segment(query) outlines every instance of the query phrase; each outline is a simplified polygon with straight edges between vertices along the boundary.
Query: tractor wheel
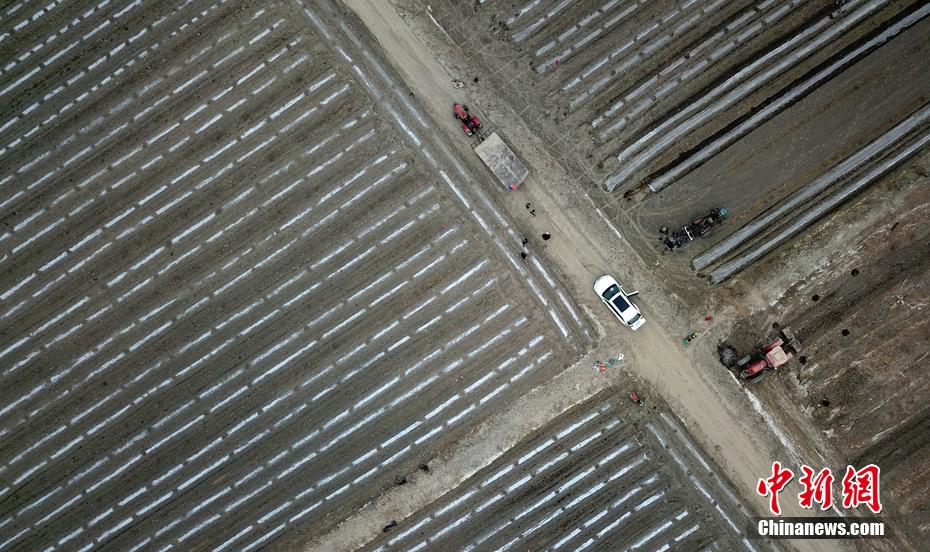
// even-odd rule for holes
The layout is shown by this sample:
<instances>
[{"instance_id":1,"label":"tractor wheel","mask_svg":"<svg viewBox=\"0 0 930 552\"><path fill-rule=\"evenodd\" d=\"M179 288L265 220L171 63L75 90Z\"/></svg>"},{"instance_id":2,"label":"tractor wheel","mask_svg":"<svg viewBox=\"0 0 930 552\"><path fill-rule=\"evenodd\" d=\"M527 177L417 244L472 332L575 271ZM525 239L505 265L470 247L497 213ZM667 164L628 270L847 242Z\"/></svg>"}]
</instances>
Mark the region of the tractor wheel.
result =
<instances>
[{"instance_id":1,"label":"tractor wheel","mask_svg":"<svg viewBox=\"0 0 930 552\"><path fill-rule=\"evenodd\" d=\"M469 112L469 108L464 104L461 104L463 109L466 113Z\"/></svg>"},{"instance_id":2,"label":"tractor wheel","mask_svg":"<svg viewBox=\"0 0 930 552\"><path fill-rule=\"evenodd\" d=\"M732 347L721 342L718 346L718 356L721 363L727 368L733 368L736 364L738 352Z\"/></svg>"}]
</instances>

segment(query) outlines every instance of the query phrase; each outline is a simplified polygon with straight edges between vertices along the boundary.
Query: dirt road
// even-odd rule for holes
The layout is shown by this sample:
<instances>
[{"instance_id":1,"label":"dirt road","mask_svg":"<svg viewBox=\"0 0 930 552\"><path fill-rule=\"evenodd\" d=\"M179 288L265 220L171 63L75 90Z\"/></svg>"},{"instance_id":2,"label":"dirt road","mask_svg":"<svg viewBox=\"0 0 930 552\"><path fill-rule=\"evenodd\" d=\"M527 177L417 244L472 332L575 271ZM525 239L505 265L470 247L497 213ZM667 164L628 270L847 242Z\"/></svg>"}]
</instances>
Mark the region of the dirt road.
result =
<instances>
[{"instance_id":1,"label":"dirt road","mask_svg":"<svg viewBox=\"0 0 930 552\"><path fill-rule=\"evenodd\" d=\"M556 263L561 279L581 305L596 316L602 349L617 347L634 355L629 369L647 379L677 411L697 439L722 467L753 506L761 506L761 499L753 494L756 480L770 471L773 459L791 460L774 434L766 431L757 416L747 416L747 402L734 383L730 390L713 387L703 372L720 369L716 366L701 366L664 328L674 327L674 312L648 293L660 294L661 286L651 278L648 266L600 219L593 207L564 185L572 180L506 106L498 106L493 119L494 128L509 138L531 169L531 179L523 191L508 196L503 202L513 219L525 221L522 230L533 236L549 229L556 238L545 243L543 254ZM383 47L415 95L437 121L448 120L449 100L462 97L462 90L454 89L453 79L471 80L472 74L454 58L443 58L443 52L455 51L451 42L438 49L436 44L425 45L422 31L407 23L389 3L351 0L347 3ZM643 289L643 307L650 322L634 336L622 332L595 302L589 284L602 272L613 272ZM837 550L837 543L826 541L802 541L793 543L800 550ZM802 515L796 501L782 500L787 515ZM532 219L524 211L525 201L535 205L540 215ZM460 141L463 158L469 155L467 143ZM588 372L578 375L587 379ZM451 64L448 71L442 63Z\"/></svg>"}]
</instances>

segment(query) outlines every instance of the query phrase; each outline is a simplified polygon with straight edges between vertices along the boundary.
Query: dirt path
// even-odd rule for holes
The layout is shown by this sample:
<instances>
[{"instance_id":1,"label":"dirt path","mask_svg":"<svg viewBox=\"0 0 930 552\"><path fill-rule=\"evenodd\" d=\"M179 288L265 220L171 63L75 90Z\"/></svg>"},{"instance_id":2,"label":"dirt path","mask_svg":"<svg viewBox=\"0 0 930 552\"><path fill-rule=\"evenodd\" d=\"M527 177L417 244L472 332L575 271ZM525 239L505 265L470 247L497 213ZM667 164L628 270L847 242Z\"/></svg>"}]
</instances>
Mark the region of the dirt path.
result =
<instances>
[{"instance_id":1,"label":"dirt path","mask_svg":"<svg viewBox=\"0 0 930 552\"><path fill-rule=\"evenodd\" d=\"M661 286L631 248L603 223L591 204L563 184L572 180L506 106L499 106L493 117L494 127L509 139L531 168L531 181L517 194L508 194L502 203L519 228L532 237L549 230L555 237L549 242L539 242L540 253L555 263L554 268L576 299L594 318L601 339L600 350L621 350L635 359L627 368L648 380L657 392L670 402L703 447L723 469L752 506L761 506L761 501L753 492L756 480L771 470L772 459L790 459L773 434L745 411L746 401L734 382L732 389L713 388L704 372L719 367L699 365L667 330L677 313L649 293L661 294ZM453 84L453 79L465 80L464 75L452 75L441 65L436 47L428 47L388 2L349 0L345 3L359 16L390 57L421 104L431 113L437 122L449 119L449 98L464 96ZM643 290L643 308L649 321L635 336L618 327L595 301L589 286L595 277L608 270ZM798 550L841 550L836 541L794 541ZM787 492L781 503L788 516L805 514ZM536 218L528 217L524 203L531 202L540 213ZM580 370L577 378L590 379L590 371ZM461 141L460 153L468 155L468 144Z\"/></svg>"}]
</instances>

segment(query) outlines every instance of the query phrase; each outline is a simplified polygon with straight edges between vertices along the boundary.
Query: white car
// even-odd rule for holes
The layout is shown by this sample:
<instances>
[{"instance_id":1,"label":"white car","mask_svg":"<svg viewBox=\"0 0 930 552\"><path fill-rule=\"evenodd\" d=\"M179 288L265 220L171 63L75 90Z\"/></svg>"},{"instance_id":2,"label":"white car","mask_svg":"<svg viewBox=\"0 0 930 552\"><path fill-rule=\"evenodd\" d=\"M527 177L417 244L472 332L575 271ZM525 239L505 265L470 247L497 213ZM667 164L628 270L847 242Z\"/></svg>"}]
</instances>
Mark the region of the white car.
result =
<instances>
[{"instance_id":1,"label":"white car","mask_svg":"<svg viewBox=\"0 0 930 552\"><path fill-rule=\"evenodd\" d=\"M637 292L627 293L611 275L605 275L598 278L594 284L594 291L620 321L635 331L645 323L645 319L636 305L629 299L639 293Z\"/></svg>"}]
</instances>

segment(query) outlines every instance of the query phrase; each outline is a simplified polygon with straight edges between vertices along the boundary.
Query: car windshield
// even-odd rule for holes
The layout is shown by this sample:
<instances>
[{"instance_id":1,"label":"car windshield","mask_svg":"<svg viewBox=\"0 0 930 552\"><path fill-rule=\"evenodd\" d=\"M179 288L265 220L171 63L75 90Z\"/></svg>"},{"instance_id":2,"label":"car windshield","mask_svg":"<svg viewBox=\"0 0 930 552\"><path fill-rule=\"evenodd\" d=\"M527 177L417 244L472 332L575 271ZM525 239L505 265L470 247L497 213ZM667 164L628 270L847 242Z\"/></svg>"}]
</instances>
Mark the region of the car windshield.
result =
<instances>
[{"instance_id":1,"label":"car windshield","mask_svg":"<svg viewBox=\"0 0 930 552\"><path fill-rule=\"evenodd\" d=\"M641 316L640 314L636 314L629 322L630 327L631 326L634 325L640 320Z\"/></svg>"},{"instance_id":2,"label":"car windshield","mask_svg":"<svg viewBox=\"0 0 930 552\"><path fill-rule=\"evenodd\" d=\"M620 292L620 287L616 284L609 286L603 293L602 296L605 300L609 300Z\"/></svg>"},{"instance_id":3,"label":"car windshield","mask_svg":"<svg viewBox=\"0 0 930 552\"><path fill-rule=\"evenodd\" d=\"M612 302L618 310L621 313L625 311L631 307L624 299L622 295L617 295L612 301Z\"/></svg>"}]
</instances>

